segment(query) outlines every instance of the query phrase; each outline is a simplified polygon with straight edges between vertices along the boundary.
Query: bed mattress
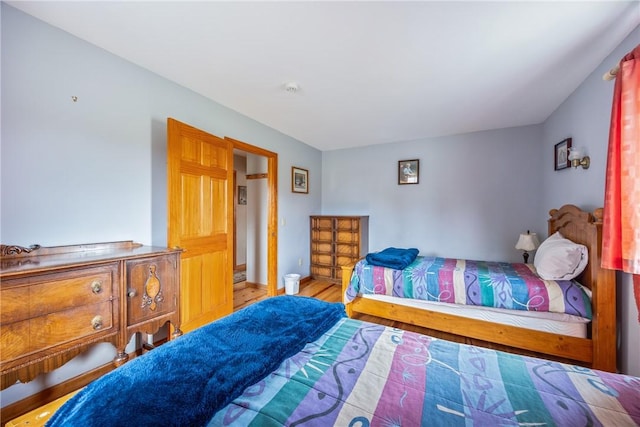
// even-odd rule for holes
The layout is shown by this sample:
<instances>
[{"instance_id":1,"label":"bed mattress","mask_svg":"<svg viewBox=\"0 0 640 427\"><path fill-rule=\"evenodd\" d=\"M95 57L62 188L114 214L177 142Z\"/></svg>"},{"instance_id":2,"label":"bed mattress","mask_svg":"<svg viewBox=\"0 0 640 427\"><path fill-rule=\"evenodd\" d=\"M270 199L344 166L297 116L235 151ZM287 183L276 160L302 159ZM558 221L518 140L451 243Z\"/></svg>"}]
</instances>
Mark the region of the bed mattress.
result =
<instances>
[{"instance_id":1,"label":"bed mattress","mask_svg":"<svg viewBox=\"0 0 640 427\"><path fill-rule=\"evenodd\" d=\"M582 317L559 313L526 311L519 310L499 309L489 307L473 306L436 302L396 297L386 295L362 294L364 298L417 308L426 309L436 312L451 314L467 318L483 320L506 325L581 338L587 338L587 326L590 320Z\"/></svg>"},{"instance_id":2,"label":"bed mattress","mask_svg":"<svg viewBox=\"0 0 640 427\"><path fill-rule=\"evenodd\" d=\"M575 280L543 280L530 264L457 259L429 256L418 256L409 266L401 270L370 264L361 259L354 267L350 282L345 292L344 302L349 302L359 294L370 294L383 295L434 302L523 311L562 313L591 319L592 315L591 300L587 289Z\"/></svg>"}]
</instances>

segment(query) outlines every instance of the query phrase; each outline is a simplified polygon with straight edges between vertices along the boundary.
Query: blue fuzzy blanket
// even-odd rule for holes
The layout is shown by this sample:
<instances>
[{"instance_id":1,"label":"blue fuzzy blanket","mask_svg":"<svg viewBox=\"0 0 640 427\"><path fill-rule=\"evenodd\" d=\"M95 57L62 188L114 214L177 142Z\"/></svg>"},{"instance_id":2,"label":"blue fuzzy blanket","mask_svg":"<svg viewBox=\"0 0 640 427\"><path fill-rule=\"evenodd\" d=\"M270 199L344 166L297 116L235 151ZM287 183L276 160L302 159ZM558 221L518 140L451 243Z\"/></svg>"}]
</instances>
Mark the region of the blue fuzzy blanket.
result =
<instances>
[{"instance_id":1,"label":"blue fuzzy blanket","mask_svg":"<svg viewBox=\"0 0 640 427\"><path fill-rule=\"evenodd\" d=\"M419 252L417 248L412 248L406 249L390 247L376 253L369 253L366 257L367 262L372 265L384 267L401 270L405 268L415 260Z\"/></svg>"},{"instance_id":2,"label":"blue fuzzy blanket","mask_svg":"<svg viewBox=\"0 0 640 427\"><path fill-rule=\"evenodd\" d=\"M127 363L90 384L67 402L53 416L46 426L139 426L162 425L189 426L205 425L212 415L242 393L246 387L264 378L278 367L283 360L299 352L306 344L315 340L346 314L342 303L328 303L316 299L298 296L281 296L267 299L175 339Z\"/></svg>"}]
</instances>

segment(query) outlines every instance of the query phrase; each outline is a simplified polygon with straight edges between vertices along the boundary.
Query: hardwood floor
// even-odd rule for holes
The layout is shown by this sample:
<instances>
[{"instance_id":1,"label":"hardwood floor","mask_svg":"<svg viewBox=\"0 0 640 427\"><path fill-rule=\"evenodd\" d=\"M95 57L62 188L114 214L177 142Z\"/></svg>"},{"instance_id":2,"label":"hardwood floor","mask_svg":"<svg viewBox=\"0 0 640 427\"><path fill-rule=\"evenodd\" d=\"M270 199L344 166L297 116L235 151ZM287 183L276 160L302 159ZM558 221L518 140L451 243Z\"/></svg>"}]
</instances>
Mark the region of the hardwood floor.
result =
<instances>
[{"instance_id":1,"label":"hardwood floor","mask_svg":"<svg viewBox=\"0 0 640 427\"><path fill-rule=\"evenodd\" d=\"M247 282L240 282L235 284L234 285L234 311L237 311L247 306L266 298L266 288L247 285Z\"/></svg>"},{"instance_id":2,"label":"hardwood floor","mask_svg":"<svg viewBox=\"0 0 640 427\"><path fill-rule=\"evenodd\" d=\"M300 284L300 290L297 295L313 297L329 302L342 302L341 285L329 282L312 279ZM234 285L234 312L254 303L267 298L265 289L248 286L245 281ZM356 313L353 318L403 329L425 334L429 334L434 335L432 331L413 325L367 315Z\"/></svg>"},{"instance_id":3,"label":"hardwood floor","mask_svg":"<svg viewBox=\"0 0 640 427\"><path fill-rule=\"evenodd\" d=\"M297 295L313 297L330 302L337 302L341 301L341 285L312 279L300 284L300 290ZM234 312L266 298L266 289L249 285L245 282L241 282L234 285Z\"/></svg>"}]
</instances>

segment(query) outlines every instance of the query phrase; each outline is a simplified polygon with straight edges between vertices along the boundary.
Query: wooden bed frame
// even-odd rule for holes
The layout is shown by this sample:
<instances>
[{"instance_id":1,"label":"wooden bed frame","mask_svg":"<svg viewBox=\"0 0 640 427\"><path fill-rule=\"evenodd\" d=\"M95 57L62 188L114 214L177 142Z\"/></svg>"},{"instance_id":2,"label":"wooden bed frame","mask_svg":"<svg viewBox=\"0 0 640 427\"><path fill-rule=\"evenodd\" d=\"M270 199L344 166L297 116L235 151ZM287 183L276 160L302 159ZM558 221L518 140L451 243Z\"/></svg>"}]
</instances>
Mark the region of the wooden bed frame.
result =
<instances>
[{"instance_id":1,"label":"wooden bed frame","mask_svg":"<svg viewBox=\"0 0 640 427\"><path fill-rule=\"evenodd\" d=\"M587 338L579 338L466 318L450 314L434 312L423 309L358 297L346 305L347 315L357 318L367 315L421 327L427 329L426 333L440 338L561 361L616 373L616 290L615 271L601 268L602 226L603 208L596 209L593 213L586 212L573 205L566 205L558 209L551 209L548 224L549 236L559 230L564 237L588 247L589 261L582 275L577 278L581 283L591 289L593 318ZM354 265L343 266L342 277L342 289L343 297L349 284Z\"/></svg>"}]
</instances>

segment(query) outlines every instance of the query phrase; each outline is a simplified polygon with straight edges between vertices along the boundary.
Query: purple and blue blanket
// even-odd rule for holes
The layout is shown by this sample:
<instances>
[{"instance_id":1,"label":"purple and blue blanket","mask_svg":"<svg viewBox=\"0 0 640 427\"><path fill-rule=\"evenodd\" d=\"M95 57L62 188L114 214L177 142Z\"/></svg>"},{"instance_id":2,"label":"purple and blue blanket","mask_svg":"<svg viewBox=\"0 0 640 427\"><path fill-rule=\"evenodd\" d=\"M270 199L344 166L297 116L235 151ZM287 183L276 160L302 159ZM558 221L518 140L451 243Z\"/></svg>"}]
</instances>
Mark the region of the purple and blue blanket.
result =
<instances>
[{"instance_id":1,"label":"purple and blue blanket","mask_svg":"<svg viewBox=\"0 0 640 427\"><path fill-rule=\"evenodd\" d=\"M342 319L336 326L295 356L285 360L273 374L246 389L243 394L214 416L208 426L318 426L448 426L634 426L640 424L640 378L604 372L455 343L409 332L350 319Z\"/></svg>"},{"instance_id":2,"label":"purple and blue blanket","mask_svg":"<svg viewBox=\"0 0 640 427\"><path fill-rule=\"evenodd\" d=\"M440 302L530 311L565 313L589 319L592 318L591 300L584 287L575 281L565 280L561 281L543 280L535 272L531 264L465 260L427 256L418 256L410 265L401 270L372 265L364 260L359 261L355 266L350 283L345 295L345 302L350 302L359 294L378 294Z\"/></svg>"},{"instance_id":3,"label":"purple and blue blanket","mask_svg":"<svg viewBox=\"0 0 640 427\"><path fill-rule=\"evenodd\" d=\"M516 425L599 426L604 425L629 426L640 425L640 378L600 371L460 344L344 317L344 306L298 296L282 296L268 299L189 333L129 362L86 387L54 414L49 425L78 426L306 426L499 426Z\"/></svg>"}]
</instances>

